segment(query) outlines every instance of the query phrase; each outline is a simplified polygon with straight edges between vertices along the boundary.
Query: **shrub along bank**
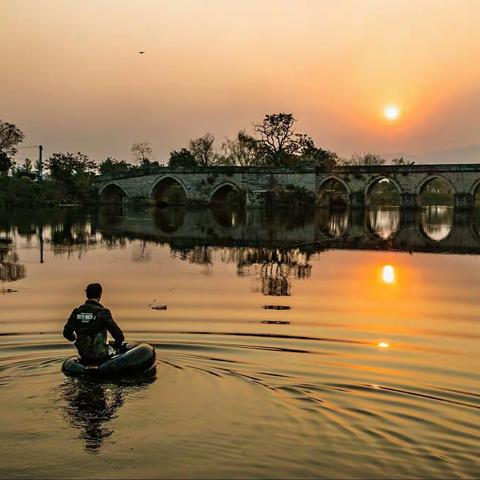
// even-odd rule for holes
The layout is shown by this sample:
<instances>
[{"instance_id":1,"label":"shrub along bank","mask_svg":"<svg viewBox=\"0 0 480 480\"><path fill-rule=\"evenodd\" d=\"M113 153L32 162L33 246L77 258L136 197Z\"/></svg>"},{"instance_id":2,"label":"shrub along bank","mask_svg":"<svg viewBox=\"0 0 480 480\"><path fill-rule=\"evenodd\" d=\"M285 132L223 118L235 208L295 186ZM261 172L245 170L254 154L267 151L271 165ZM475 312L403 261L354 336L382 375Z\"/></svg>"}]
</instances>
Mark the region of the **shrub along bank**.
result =
<instances>
[{"instance_id":1,"label":"shrub along bank","mask_svg":"<svg viewBox=\"0 0 480 480\"><path fill-rule=\"evenodd\" d=\"M64 204L93 204L97 202L98 195L90 181L74 188L70 185L66 185L50 179L42 181L34 181L29 176L13 177L0 176L0 208L30 208L50 206L58 206Z\"/></svg>"}]
</instances>

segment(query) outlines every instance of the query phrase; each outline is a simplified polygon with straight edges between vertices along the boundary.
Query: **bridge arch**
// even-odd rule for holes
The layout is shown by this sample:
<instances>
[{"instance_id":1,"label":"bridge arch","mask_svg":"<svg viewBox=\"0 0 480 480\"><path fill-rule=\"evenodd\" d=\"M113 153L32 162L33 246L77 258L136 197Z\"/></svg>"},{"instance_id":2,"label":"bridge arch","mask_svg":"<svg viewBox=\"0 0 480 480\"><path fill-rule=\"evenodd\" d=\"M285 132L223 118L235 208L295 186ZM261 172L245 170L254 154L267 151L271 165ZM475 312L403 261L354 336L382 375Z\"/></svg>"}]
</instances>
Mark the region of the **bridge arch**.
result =
<instances>
[{"instance_id":1,"label":"bridge arch","mask_svg":"<svg viewBox=\"0 0 480 480\"><path fill-rule=\"evenodd\" d=\"M331 175L324 179L318 184L316 197L317 203L323 206L348 206L351 196L351 190L345 181L339 177Z\"/></svg>"},{"instance_id":2,"label":"bridge arch","mask_svg":"<svg viewBox=\"0 0 480 480\"><path fill-rule=\"evenodd\" d=\"M228 196L240 190L238 186L234 183L229 181L224 181L215 187L212 192L209 199L209 203L212 205L223 205L227 200Z\"/></svg>"},{"instance_id":3,"label":"bridge arch","mask_svg":"<svg viewBox=\"0 0 480 480\"><path fill-rule=\"evenodd\" d=\"M154 182L150 191L150 197L155 204L160 205L166 205L183 204L188 201L187 189L184 183L179 179L170 175L164 175Z\"/></svg>"},{"instance_id":4,"label":"bridge arch","mask_svg":"<svg viewBox=\"0 0 480 480\"><path fill-rule=\"evenodd\" d=\"M480 211L479 209L475 209L473 213L472 219L470 225L470 226L473 236L477 241L480 240Z\"/></svg>"},{"instance_id":5,"label":"bridge arch","mask_svg":"<svg viewBox=\"0 0 480 480\"><path fill-rule=\"evenodd\" d=\"M434 174L426 177L421 180L417 186L416 193L417 195L418 203L421 204L421 199L420 197L422 193L429 184L434 181L438 181L442 182L448 186L451 193L452 199L456 192L456 188L453 182L447 177L443 175L439 174Z\"/></svg>"},{"instance_id":6,"label":"bridge arch","mask_svg":"<svg viewBox=\"0 0 480 480\"><path fill-rule=\"evenodd\" d=\"M473 200L473 204L475 205L479 205L480 203L480 178L474 182L470 193L471 193Z\"/></svg>"},{"instance_id":7,"label":"bridge arch","mask_svg":"<svg viewBox=\"0 0 480 480\"><path fill-rule=\"evenodd\" d=\"M100 189L99 193L100 199L100 203L107 204L120 204L128 197L125 191L121 186L114 182L112 182L105 185Z\"/></svg>"},{"instance_id":8,"label":"bridge arch","mask_svg":"<svg viewBox=\"0 0 480 480\"><path fill-rule=\"evenodd\" d=\"M379 184L383 183L387 184L387 192L386 198L389 198L388 203L396 206L400 205L401 201L401 195L403 190L397 181L391 177L379 175L373 178L367 185L365 189L365 205L370 206L372 198L372 194L376 188L379 188ZM394 190L392 193L392 185L396 189L397 195Z\"/></svg>"}]
</instances>

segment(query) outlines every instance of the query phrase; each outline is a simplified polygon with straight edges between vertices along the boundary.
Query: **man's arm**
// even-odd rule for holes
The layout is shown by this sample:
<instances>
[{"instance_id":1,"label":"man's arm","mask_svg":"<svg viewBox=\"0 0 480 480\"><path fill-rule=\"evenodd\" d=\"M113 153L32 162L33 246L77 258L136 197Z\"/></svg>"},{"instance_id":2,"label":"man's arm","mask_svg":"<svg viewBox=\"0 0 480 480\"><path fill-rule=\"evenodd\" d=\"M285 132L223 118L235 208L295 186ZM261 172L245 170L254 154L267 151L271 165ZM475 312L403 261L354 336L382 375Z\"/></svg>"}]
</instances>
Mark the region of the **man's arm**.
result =
<instances>
[{"instance_id":1,"label":"man's arm","mask_svg":"<svg viewBox=\"0 0 480 480\"><path fill-rule=\"evenodd\" d=\"M70 341L74 341L76 340L76 336L74 332L75 328L75 324L77 309L74 309L71 314L67 322L64 327L63 331L63 335L66 339Z\"/></svg>"},{"instance_id":2,"label":"man's arm","mask_svg":"<svg viewBox=\"0 0 480 480\"><path fill-rule=\"evenodd\" d=\"M110 310L104 308L103 313L106 330L110 333L117 344L121 344L125 338L123 333L120 327L116 323L113 319Z\"/></svg>"}]
</instances>

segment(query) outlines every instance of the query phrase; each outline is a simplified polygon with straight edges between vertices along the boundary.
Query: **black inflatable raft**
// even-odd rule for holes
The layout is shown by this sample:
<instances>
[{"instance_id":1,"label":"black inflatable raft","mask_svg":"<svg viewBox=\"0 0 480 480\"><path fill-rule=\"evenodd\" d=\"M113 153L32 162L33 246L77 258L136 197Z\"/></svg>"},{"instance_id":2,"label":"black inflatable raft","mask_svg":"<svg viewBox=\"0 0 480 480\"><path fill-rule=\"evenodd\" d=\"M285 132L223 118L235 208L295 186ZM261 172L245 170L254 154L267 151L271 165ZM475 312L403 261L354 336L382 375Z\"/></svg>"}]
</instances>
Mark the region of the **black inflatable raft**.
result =
<instances>
[{"instance_id":1,"label":"black inflatable raft","mask_svg":"<svg viewBox=\"0 0 480 480\"><path fill-rule=\"evenodd\" d=\"M62 372L68 376L83 376L87 375L102 376L118 376L123 375L127 376L134 375L146 372L152 369L155 365L155 360L156 356L154 347L146 343L134 344L123 344L123 352L115 354L108 360L97 366L90 366L82 364L77 356L71 357L65 360L62 366Z\"/></svg>"}]
</instances>

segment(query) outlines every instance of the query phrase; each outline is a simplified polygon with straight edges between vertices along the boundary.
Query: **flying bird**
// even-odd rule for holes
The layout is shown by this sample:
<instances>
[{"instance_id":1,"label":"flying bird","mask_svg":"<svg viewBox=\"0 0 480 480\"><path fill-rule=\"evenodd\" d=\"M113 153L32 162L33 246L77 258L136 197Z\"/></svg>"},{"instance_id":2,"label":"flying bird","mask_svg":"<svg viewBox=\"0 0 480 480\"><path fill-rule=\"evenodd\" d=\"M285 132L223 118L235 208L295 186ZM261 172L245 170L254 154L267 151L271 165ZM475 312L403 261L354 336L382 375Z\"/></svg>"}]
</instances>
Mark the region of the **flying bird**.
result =
<instances>
[{"instance_id":1,"label":"flying bird","mask_svg":"<svg viewBox=\"0 0 480 480\"><path fill-rule=\"evenodd\" d=\"M145 54L145 51L139 51L136 53L141 54Z\"/></svg>"}]
</instances>

